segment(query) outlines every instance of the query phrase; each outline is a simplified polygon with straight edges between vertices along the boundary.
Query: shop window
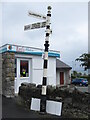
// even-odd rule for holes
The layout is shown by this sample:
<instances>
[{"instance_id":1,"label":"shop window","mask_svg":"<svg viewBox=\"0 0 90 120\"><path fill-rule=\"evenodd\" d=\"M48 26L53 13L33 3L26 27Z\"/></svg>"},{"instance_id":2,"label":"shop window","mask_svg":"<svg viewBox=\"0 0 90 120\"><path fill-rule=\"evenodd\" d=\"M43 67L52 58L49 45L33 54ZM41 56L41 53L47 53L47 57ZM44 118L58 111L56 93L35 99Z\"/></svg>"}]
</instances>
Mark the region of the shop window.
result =
<instances>
[{"instance_id":1,"label":"shop window","mask_svg":"<svg viewBox=\"0 0 90 120\"><path fill-rule=\"evenodd\" d=\"M17 77L17 59L15 59L15 77Z\"/></svg>"},{"instance_id":2,"label":"shop window","mask_svg":"<svg viewBox=\"0 0 90 120\"><path fill-rule=\"evenodd\" d=\"M26 60L20 60L20 76L23 77L29 77L29 68L28 61Z\"/></svg>"}]
</instances>

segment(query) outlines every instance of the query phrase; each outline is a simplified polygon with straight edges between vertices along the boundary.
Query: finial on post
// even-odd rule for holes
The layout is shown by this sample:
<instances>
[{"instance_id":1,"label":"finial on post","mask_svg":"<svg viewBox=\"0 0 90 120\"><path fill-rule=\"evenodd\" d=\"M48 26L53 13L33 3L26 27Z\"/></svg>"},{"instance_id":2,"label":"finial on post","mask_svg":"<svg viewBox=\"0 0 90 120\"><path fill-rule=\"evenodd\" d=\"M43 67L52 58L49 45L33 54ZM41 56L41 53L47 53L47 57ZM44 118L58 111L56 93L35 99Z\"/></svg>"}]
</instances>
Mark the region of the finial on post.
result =
<instances>
[{"instance_id":1,"label":"finial on post","mask_svg":"<svg viewBox=\"0 0 90 120\"><path fill-rule=\"evenodd\" d=\"M50 10L53 8L50 6L48 6L47 9Z\"/></svg>"}]
</instances>

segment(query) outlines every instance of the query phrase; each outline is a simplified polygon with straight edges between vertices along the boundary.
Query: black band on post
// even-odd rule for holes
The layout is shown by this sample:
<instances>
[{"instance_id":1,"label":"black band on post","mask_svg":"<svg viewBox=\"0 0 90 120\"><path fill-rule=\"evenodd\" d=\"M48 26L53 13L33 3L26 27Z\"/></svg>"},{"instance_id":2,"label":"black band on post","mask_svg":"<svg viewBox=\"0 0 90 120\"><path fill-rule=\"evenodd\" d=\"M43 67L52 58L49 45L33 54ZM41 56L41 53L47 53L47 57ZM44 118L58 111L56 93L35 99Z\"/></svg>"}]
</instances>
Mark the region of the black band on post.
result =
<instances>
[{"instance_id":1,"label":"black band on post","mask_svg":"<svg viewBox=\"0 0 90 120\"><path fill-rule=\"evenodd\" d=\"M50 29L50 26L48 25L47 24L46 29Z\"/></svg>"},{"instance_id":2,"label":"black band on post","mask_svg":"<svg viewBox=\"0 0 90 120\"><path fill-rule=\"evenodd\" d=\"M51 17L51 14L47 14L47 16Z\"/></svg>"},{"instance_id":3,"label":"black band on post","mask_svg":"<svg viewBox=\"0 0 90 120\"><path fill-rule=\"evenodd\" d=\"M46 33L46 37L49 36L49 33Z\"/></svg>"},{"instance_id":4,"label":"black band on post","mask_svg":"<svg viewBox=\"0 0 90 120\"><path fill-rule=\"evenodd\" d=\"M45 77L43 77L43 83L41 84L46 85L47 83L47 78Z\"/></svg>"},{"instance_id":5,"label":"black band on post","mask_svg":"<svg viewBox=\"0 0 90 120\"><path fill-rule=\"evenodd\" d=\"M44 68L47 69L47 60L44 60Z\"/></svg>"}]
</instances>

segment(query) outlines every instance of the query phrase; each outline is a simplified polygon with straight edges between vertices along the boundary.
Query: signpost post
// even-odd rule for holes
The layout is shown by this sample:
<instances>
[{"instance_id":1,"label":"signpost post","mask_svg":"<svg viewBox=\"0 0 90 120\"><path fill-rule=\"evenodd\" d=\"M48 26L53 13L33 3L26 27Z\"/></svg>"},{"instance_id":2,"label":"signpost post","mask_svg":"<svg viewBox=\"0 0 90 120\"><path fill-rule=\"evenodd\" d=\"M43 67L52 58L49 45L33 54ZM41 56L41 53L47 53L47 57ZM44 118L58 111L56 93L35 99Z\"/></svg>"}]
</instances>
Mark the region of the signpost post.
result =
<instances>
[{"instance_id":1,"label":"signpost post","mask_svg":"<svg viewBox=\"0 0 90 120\"><path fill-rule=\"evenodd\" d=\"M46 105L47 95L46 91L47 93L47 77L48 63L48 51L49 47L48 49L49 45L49 36L51 32L50 28L50 24L51 10L51 6L48 6L47 10L48 9L46 23L46 32L45 45L44 43L45 48L44 53L45 51L44 55L45 53L44 57L45 55L44 60L43 71L43 75L42 88L41 98L40 109L41 112L46 112Z\"/></svg>"},{"instance_id":2,"label":"signpost post","mask_svg":"<svg viewBox=\"0 0 90 120\"><path fill-rule=\"evenodd\" d=\"M47 93L46 94L47 88L47 77L48 63L48 56L49 42L49 37L51 33L50 24L51 10L51 6L47 6L49 7L46 9L48 9L47 16L45 16L31 12L29 12L29 15L34 17L46 20L46 21L40 23L40 22L24 26L24 30L30 30L35 29L42 28L46 27L46 31L44 32L46 32L45 45L44 43L45 48L44 53L44 60L43 69L43 73L42 88L41 96L40 107L40 112L44 113L45 111L46 113L46 107Z\"/></svg>"}]
</instances>

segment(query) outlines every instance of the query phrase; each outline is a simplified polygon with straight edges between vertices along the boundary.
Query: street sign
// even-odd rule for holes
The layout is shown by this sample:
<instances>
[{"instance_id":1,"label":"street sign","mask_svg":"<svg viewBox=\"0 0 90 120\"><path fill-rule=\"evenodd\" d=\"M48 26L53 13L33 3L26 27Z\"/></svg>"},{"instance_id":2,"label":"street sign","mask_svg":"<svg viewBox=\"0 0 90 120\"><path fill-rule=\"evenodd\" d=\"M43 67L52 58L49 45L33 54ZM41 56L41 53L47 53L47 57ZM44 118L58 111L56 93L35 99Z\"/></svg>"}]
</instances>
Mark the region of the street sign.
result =
<instances>
[{"instance_id":1,"label":"street sign","mask_svg":"<svg viewBox=\"0 0 90 120\"><path fill-rule=\"evenodd\" d=\"M46 21L44 22L40 22L27 25L24 26L24 30L28 30L41 28L46 27Z\"/></svg>"},{"instance_id":2,"label":"street sign","mask_svg":"<svg viewBox=\"0 0 90 120\"><path fill-rule=\"evenodd\" d=\"M46 20L46 16L39 14L29 11L28 14L30 16L36 17L37 18Z\"/></svg>"}]
</instances>

